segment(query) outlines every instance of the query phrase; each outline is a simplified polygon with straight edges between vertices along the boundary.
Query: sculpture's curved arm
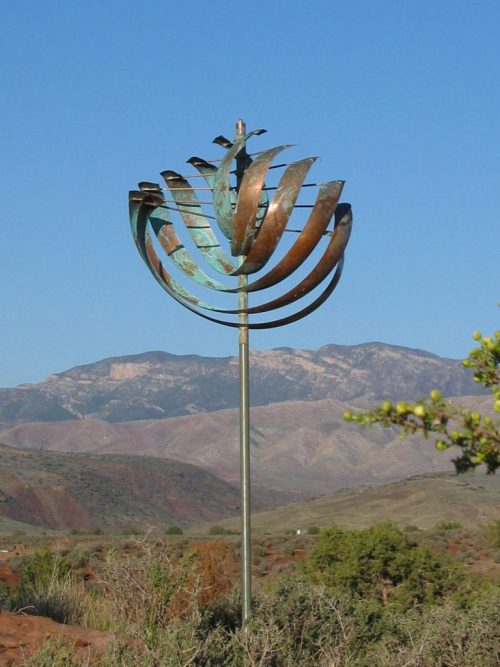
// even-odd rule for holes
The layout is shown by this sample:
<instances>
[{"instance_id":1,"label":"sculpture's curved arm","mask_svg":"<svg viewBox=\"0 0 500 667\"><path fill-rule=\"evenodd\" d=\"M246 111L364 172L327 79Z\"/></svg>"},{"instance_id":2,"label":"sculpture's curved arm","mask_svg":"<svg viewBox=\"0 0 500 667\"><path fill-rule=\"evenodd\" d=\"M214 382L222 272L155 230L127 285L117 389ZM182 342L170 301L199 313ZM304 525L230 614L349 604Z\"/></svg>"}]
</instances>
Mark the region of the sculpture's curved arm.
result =
<instances>
[{"instance_id":1,"label":"sculpture's curved arm","mask_svg":"<svg viewBox=\"0 0 500 667\"><path fill-rule=\"evenodd\" d=\"M200 205L196 203L198 199L196 194L187 180L176 172L169 170L161 173L171 194L178 207L179 212L192 239L209 265L221 274L230 275L236 271L237 267L222 248L213 230Z\"/></svg>"},{"instance_id":2,"label":"sculpture's curved arm","mask_svg":"<svg viewBox=\"0 0 500 667\"><path fill-rule=\"evenodd\" d=\"M350 204L341 204L337 206L335 228L325 251L318 263L302 281L283 295L260 306L248 308L248 314L261 313L283 307L302 298L316 287L327 277L343 256L346 247L350 236L352 225L352 216Z\"/></svg>"},{"instance_id":3,"label":"sculpture's curved arm","mask_svg":"<svg viewBox=\"0 0 500 667\"><path fill-rule=\"evenodd\" d=\"M259 204L265 177L274 158L289 146L283 145L262 152L250 165L246 170L239 189L237 206L233 221L231 241L231 252L233 256L247 256L253 243L256 227Z\"/></svg>"},{"instance_id":4,"label":"sculpture's curved arm","mask_svg":"<svg viewBox=\"0 0 500 667\"><path fill-rule=\"evenodd\" d=\"M270 204L263 222L258 231L256 239L237 274L250 274L258 271L265 265L276 248L283 234L297 199L306 176L316 158L308 158L293 163L286 169L282 175L275 194Z\"/></svg>"},{"instance_id":5,"label":"sculpture's curved arm","mask_svg":"<svg viewBox=\"0 0 500 667\"><path fill-rule=\"evenodd\" d=\"M279 263L273 267L270 271L247 287L248 292L257 291L275 285L289 276L301 265L314 249L326 230L337 205L343 186L345 181L334 181L320 186L319 193L313 208L305 226L292 246Z\"/></svg>"}]
</instances>

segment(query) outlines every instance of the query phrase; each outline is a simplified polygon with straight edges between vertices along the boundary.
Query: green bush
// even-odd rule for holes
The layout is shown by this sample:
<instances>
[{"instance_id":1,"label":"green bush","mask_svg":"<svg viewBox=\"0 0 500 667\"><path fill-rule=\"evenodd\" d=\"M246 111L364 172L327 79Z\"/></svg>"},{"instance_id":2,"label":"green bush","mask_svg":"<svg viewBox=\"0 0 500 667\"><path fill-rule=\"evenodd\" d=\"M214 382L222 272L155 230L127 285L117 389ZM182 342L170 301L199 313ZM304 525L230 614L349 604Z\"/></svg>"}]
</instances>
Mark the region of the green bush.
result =
<instances>
[{"instance_id":1,"label":"green bush","mask_svg":"<svg viewBox=\"0 0 500 667\"><path fill-rule=\"evenodd\" d=\"M494 522L487 525L485 529L486 537L487 541L495 548L500 549L500 518Z\"/></svg>"},{"instance_id":2,"label":"green bush","mask_svg":"<svg viewBox=\"0 0 500 667\"><path fill-rule=\"evenodd\" d=\"M446 557L433 554L428 548L416 545L395 523L387 522L362 530L345 530L335 526L322 531L316 545L303 566L303 572L311 582L324 584L331 588L341 590L362 598L374 598L386 604L396 602L406 608L413 605L437 601L455 589L464 577L463 571Z\"/></svg>"},{"instance_id":3,"label":"green bush","mask_svg":"<svg viewBox=\"0 0 500 667\"><path fill-rule=\"evenodd\" d=\"M170 526L170 527L166 529L165 534L168 535L182 535L183 531L180 527L176 526Z\"/></svg>"},{"instance_id":4,"label":"green bush","mask_svg":"<svg viewBox=\"0 0 500 667\"><path fill-rule=\"evenodd\" d=\"M435 525L436 530L441 531L448 531L452 530L461 529L462 527L460 523L452 521L443 521L436 523L436 527Z\"/></svg>"}]
</instances>

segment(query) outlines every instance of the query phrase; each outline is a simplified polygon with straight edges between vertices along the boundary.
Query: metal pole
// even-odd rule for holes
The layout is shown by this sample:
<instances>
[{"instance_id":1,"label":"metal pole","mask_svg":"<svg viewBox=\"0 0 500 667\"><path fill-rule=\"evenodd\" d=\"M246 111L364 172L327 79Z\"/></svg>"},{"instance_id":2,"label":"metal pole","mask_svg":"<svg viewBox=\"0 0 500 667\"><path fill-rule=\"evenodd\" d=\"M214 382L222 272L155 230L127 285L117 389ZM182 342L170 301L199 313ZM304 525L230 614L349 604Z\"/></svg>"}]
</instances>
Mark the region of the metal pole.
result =
<instances>
[{"instance_id":1,"label":"metal pole","mask_svg":"<svg viewBox=\"0 0 500 667\"><path fill-rule=\"evenodd\" d=\"M241 588L242 610L242 625L245 626L250 616L251 598L251 545L250 482L250 428L249 405L249 342L248 315L240 312L239 319L239 364L240 386L240 469L241 491ZM248 160L245 148L236 156L236 166L237 189L238 191ZM248 306L248 293L240 289L239 294L239 308L245 310ZM245 123L240 119L236 125L236 136L243 136L246 132ZM241 275L239 279L239 288L246 287L248 280L247 276Z\"/></svg>"}]
</instances>

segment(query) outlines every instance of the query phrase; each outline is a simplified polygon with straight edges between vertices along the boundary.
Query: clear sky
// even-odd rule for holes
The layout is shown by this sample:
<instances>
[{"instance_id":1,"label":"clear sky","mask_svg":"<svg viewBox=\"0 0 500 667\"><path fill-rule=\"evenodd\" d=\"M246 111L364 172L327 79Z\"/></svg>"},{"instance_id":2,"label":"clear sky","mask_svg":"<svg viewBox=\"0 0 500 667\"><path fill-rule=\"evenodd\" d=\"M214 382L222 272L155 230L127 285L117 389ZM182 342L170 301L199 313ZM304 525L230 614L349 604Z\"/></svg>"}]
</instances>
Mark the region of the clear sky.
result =
<instances>
[{"instance_id":1,"label":"clear sky","mask_svg":"<svg viewBox=\"0 0 500 667\"><path fill-rule=\"evenodd\" d=\"M313 349L328 343L384 342L425 349L448 357L463 357L473 344L470 335L474 329L491 332L499 323L500 243L500 4L496 0L415 2L391 1L233 2L93 0L75 2L26 0L2 6L1 108L2 226L0 273L0 387L42 380L47 374L106 357L159 349L179 354L230 355L238 352L234 332L200 320L173 301L156 284L137 255L129 232L127 193L140 180L157 180L161 169L184 169L184 160L192 154L213 157L212 138L220 133L232 136L236 119L243 116L249 128L265 127L269 132L255 147L296 143L296 157L322 156L314 171L319 180L346 179L343 199L352 203L355 218L342 281L331 299L306 320L283 329L252 334L251 345L259 350L283 345Z\"/></svg>"}]
</instances>

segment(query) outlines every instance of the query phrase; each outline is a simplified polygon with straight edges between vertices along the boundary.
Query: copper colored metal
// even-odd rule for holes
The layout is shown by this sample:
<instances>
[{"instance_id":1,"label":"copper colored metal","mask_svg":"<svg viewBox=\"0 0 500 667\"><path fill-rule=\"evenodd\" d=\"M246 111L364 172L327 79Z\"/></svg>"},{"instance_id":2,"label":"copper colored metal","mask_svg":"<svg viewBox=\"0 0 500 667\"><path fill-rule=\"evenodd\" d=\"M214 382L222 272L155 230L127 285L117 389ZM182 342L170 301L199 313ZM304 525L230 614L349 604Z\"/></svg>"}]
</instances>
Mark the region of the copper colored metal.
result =
<instances>
[{"instance_id":1,"label":"copper colored metal","mask_svg":"<svg viewBox=\"0 0 500 667\"><path fill-rule=\"evenodd\" d=\"M209 209L206 196L202 202L186 177L173 170L161 172L174 206L169 206L158 183L147 181L139 183L140 190L130 192L131 227L138 250L159 284L174 298L185 307L208 320L231 327L238 327L238 322L213 316L210 312L238 316L242 314L253 315L270 312L297 302L315 289L334 271L333 276L321 293L309 304L286 316L262 322L248 322L248 329L270 328L299 320L315 310L335 288L342 272L343 254L349 239L352 223L350 205L338 203L344 184L342 180L319 184L317 198L302 229L286 227L298 207L297 200L305 180L316 158L308 158L284 164L285 170L276 186L269 186L265 181L276 157L290 145L284 145L254 153L255 159L246 150L246 141L264 131L258 130L237 136L231 142L221 135L214 141L227 151L218 166L198 156L187 160L206 181L208 190L213 193L213 207ZM159 257L148 229L152 231L165 253L166 261L196 285L223 293L258 293L288 279L306 262L311 265L303 278L274 298L251 306L226 308L211 304L181 284ZM192 241L194 249L206 262L208 270L204 270L177 230L178 216ZM286 251L279 253L280 244L286 231L298 231L298 236ZM327 246L311 264L311 258L326 236ZM210 222L214 219L227 240L225 249L220 236ZM254 281L243 284L236 278L243 275L255 275ZM227 279L223 282L210 275L211 269ZM335 213L333 230L329 227ZM236 182L231 182L232 175L236 174ZM274 194L269 201L269 190Z\"/></svg>"}]
</instances>

